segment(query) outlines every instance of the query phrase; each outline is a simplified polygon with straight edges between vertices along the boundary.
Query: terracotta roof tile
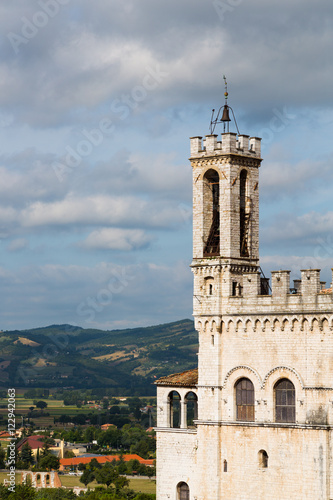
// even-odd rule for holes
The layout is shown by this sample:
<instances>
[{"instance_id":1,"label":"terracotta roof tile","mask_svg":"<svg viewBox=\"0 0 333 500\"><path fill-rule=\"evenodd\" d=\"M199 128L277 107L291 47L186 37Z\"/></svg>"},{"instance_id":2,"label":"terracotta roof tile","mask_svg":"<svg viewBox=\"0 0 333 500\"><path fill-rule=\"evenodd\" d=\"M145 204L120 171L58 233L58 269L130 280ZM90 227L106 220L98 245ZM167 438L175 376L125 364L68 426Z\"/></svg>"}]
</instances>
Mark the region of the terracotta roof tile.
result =
<instances>
[{"instance_id":1,"label":"terracotta roof tile","mask_svg":"<svg viewBox=\"0 0 333 500\"><path fill-rule=\"evenodd\" d=\"M45 438L45 436L41 435L36 435L34 436L29 436L22 439L17 443L17 448L20 452L22 450L21 449L25 444L29 444L30 448L34 450L34 449L43 448L43 447L45 443L40 440L41 439Z\"/></svg>"},{"instance_id":2,"label":"terracotta roof tile","mask_svg":"<svg viewBox=\"0 0 333 500\"><path fill-rule=\"evenodd\" d=\"M155 383L156 385L173 386L194 387L198 382L198 369L189 370L181 373L174 374L158 379Z\"/></svg>"},{"instance_id":3,"label":"terracotta roof tile","mask_svg":"<svg viewBox=\"0 0 333 500\"><path fill-rule=\"evenodd\" d=\"M113 460L117 461L121 460L120 459L119 455L99 455L101 456L89 457L77 457L60 459L60 466L68 466L77 465L81 463L84 464L88 464L94 457L99 463L103 464L107 462L112 462ZM141 463L145 463L146 461L136 454L123 454L123 458L125 462L132 460L137 460Z\"/></svg>"},{"instance_id":4,"label":"terracotta roof tile","mask_svg":"<svg viewBox=\"0 0 333 500\"><path fill-rule=\"evenodd\" d=\"M332 294L332 287L330 288L321 290L320 293L321 294Z\"/></svg>"}]
</instances>

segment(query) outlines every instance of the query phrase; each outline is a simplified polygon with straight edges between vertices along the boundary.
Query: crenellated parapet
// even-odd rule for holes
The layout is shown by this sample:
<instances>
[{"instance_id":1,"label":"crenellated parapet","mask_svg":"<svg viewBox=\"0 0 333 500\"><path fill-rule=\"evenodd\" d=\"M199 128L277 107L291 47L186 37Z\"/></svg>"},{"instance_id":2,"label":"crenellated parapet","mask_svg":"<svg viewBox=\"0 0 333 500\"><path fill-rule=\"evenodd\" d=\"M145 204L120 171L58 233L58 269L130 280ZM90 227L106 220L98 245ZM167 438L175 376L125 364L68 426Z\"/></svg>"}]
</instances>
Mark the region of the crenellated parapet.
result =
<instances>
[{"instance_id":1,"label":"crenellated parapet","mask_svg":"<svg viewBox=\"0 0 333 500\"><path fill-rule=\"evenodd\" d=\"M249 137L248 135L244 135L233 133L229 132L221 134L221 140L218 140L218 135L214 134L210 135L206 135L204 140L201 136L193 137L191 139L191 158L203 157L207 156L229 154L238 154L245 156L257 158L261 158L261 139L256 137Z\"/></svg>"},{"instance_id":2,"label":"crenellated parapet","mask_svg":"<svg viewBox=\"0 0 333 500\"><path fill-rule=\"evenodd\" d=\"M259 271L245 270L241 275L230 270L230 266L204 266L197 268L193 267L194 277L194 317L221 315L252 316L279 315L316 314L333 313L333 299L332 288L326 288L326 283L320 280L320 270L316 269L301 270L301 280L295 280L293 288L290 282L290 271L273 271L271 281L271 294L263 295L262 278Z\"/></svg>"}]
</instances>

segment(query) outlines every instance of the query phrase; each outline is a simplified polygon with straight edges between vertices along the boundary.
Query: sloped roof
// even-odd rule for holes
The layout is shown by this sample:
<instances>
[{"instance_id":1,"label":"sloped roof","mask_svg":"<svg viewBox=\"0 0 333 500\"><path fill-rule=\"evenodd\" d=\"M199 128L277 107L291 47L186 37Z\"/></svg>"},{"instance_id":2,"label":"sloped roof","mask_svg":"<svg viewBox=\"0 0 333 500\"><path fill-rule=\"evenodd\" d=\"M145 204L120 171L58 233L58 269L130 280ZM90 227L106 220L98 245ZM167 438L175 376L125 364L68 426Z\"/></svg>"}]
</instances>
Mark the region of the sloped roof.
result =
<instances>
[{"instance_id":1,"label":"sloped roof","mask_svg":"<svg viewBox=\"0 0 333 500\"><path fill-rule=\"evenodd\" d=\"M119 455L94 455L90 456L83 456L70 458L66 458L60 459L60 466L71 466L81 464L88 464L94 457L100 464L104 464L107 462L112 462L113 460L117 461L121 460ZM146 460L136 454L123 454L123 458L125 462L132 460L137 460L141 463L148 465L153 465L154 460Z\"/></svg>"},{"instance_id":2,"label":"sloped roof","mask_svg":"<svg viewBox=\"0 0 333 500\"><path fill-rule=\"evenodd\" d=\"M35 449L42 448L46 444L40 440L46 437L43 435L36 435L34 436L29 436L24 438L18 442L17 447L18 450L21 451L21 449L25 444L29 445L31 449Z\"/></svg>"},{"instance_id":3,"label":"sloped roof","mask_svg":"<svg viewBox=\"0 0 333 500\"><path fill-rule=\"evenodd\" d=\"M157 385L172 386L193 387L197 385L198 381L198 369L189 370L181 373L173 374L159 379L154 383Z\"/></svg>"},{"instance_id":4,"label":"sloped roof","mask_svg":"<svg viewBox=\"0 0 333 500\"><path fill-rule=\"evenodd\" d=\"M332 294L332 287L330 288L321 290L320 293L321 294Z\"/></svg>"}]
</instances>

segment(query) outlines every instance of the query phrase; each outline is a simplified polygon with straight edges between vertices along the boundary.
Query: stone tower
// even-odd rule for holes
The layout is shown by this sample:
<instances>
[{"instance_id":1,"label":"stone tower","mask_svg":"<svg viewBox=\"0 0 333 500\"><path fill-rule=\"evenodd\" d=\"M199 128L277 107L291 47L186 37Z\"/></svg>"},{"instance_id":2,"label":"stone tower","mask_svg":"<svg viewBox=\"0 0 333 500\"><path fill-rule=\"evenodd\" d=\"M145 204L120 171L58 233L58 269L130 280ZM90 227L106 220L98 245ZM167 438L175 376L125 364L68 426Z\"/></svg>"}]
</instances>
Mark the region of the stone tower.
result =
<instances>
[{"instance_id":1,"label":"stone tower","mask_svg":"<svg viewBox=\"0 0 333 500\"><path fill-rule=\"evenodd\" d=\"M333 499L332 441L333 409L333 312L332 290L320 281L320 270L301 270L301 280L297 280L291 289L289 271L272 272L271 290L259 267L259 167L261 162L260 139L228 132L222 134L220 141L216 134L191 138L191 163L193 171L193 260L191 266L194 276L193 312L199 339L198 369L162 378L158 381L157 464L157 498L175 500L296 500Z\"/></svg>"}]
</instances>

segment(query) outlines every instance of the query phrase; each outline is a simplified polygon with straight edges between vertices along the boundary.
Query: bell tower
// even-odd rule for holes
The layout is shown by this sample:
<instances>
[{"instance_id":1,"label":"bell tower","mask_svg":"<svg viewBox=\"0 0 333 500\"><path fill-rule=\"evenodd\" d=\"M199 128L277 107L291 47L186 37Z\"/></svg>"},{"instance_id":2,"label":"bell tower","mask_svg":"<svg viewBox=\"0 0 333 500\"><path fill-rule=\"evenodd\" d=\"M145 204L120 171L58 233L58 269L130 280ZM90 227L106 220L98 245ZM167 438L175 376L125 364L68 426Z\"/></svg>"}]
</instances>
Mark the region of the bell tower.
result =
<instances>
[{"instance_id":1,"label":"bell tower","mask_svg":"<svg viewBox=\"0 0 333 500\"><path fill-rule=\"evenodd\" d=\"M236 121L235 125L238 133L229 131L230 114L229 109L233 113L227 102L227 90L224 95L226 100L214 119L214 109L211 124L211 133L203 139L199 136L191 138L191 155L190 160L193 171L193 259L192 266L195 275L203 275L206 271L210 274L210 268L219 268L220 273L223 269L224 279L219 285L219 294L226 297L240 294L243 286L242 277L243 272L257 272L259 267L259 168L261 161L261 139L239 133ZM205 286L200 278L200 283L195 279L195 297L202 296ZM223 131L220 137L214 133L216 125L223 125ZM210 292L217 291L217 283L211 284ZM216 311L219 315L222 311L218 306ZM222 119L218 118L222 112ZM194 305L198 305L195 298Z\"/></svg>"}]
</instances>

